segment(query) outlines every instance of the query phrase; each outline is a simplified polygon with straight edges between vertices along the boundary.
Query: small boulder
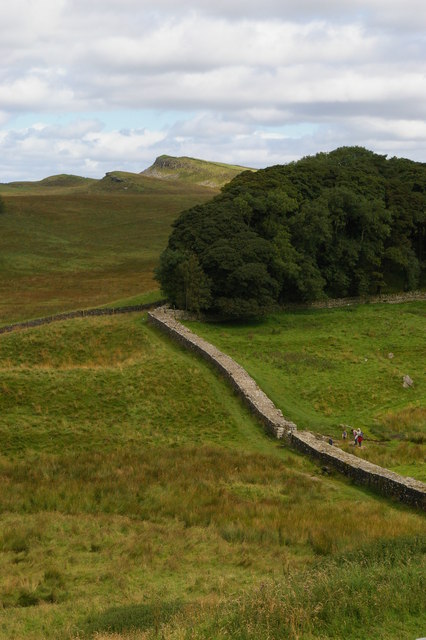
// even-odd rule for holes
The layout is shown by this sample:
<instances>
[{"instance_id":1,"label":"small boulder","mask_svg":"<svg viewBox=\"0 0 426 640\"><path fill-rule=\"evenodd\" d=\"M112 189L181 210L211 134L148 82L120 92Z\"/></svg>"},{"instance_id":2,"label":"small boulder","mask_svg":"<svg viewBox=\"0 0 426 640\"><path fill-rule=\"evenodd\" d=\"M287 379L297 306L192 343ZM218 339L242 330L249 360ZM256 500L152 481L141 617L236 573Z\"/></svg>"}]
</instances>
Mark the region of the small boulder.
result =
<instances>
[{"instance_id":1,"label":"small boulder","mask_svg":"<svg viewBox=\"0 0 426 640\"><path fill-rule=\"evenodd\" d=\"M403 387L406 388L412 387L414 383L413 382L413 381L409 375L404 375L403 378Z\"/></svg>"}]
</instances>

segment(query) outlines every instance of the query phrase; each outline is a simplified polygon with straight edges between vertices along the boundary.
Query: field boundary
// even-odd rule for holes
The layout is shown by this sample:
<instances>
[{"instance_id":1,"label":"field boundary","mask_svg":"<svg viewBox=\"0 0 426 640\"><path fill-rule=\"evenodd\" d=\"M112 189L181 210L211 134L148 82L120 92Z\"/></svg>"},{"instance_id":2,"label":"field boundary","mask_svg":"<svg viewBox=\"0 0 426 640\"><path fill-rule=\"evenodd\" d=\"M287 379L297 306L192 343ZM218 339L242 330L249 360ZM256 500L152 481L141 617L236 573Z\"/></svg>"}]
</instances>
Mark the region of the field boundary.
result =
<instances>
[{"instance_id":1,"label":"field boundary","mask_svg":"<svg viewBox=\"0 0 426 640\"><path fill-rule=\"evenodd\" d=\"M22 329L35 327L48 324L59 321L77 318L81 318L97 316L107 316L144 311L166 304L164 299L156 302L118 307L108 307L77 310L57 314L40 318L11 324L0 327L0 334L6 333Z\"/></svg>"},{"instance_id":2,"label":"field boundary","mask_svg":"<svg viewBox=\"0 0 426 640\"><path fill-rule=\"evenodd\" d=\"M284 304L282 307L283 310L293 310L324 309L330 309L356 305L365 304L398 304L406 302L422 301L426 299L426 291L417 290L408 292L398 293L381 294L366 296L340 298L330 298L307 303L294 303Z\"/></svg>"},{"instance_id":3,"label":"field boundary","mask_svg":"<svg viewBox=\"0 0 426 640\"><path fill-rule=\"evenodd\" d=\"M202 338L195 334L179 322L178 313L165 306L162 306L148 312L148 321L171 337L209 362L226 378L254 414L261 420L268 434L285 442L299 451L315 458L324 464L329 465L352 479L355 483L366 486L386 496L394 497L407 504L426 510L426 484L412 478L403 476L350 454L306 431L299 431L294 423L286 419L282 413L243 368L227 355Z\"/></svg>"}]
</instances>

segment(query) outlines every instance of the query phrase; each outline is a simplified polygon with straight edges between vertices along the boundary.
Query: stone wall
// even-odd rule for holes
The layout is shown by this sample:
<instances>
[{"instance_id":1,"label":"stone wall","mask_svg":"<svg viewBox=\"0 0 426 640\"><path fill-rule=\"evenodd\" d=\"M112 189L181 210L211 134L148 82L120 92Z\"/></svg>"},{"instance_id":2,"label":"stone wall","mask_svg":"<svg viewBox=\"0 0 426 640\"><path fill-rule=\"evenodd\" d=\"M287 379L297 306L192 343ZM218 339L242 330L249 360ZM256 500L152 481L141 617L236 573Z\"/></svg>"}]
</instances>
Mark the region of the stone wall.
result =
<instances>
[{"instance_id":1,"label":"stone wall","mask_svg":"<svg viewBox=\"0 0 426 640\"><path fill-rule=\"evenodd\" d=\"M165 307L160 307L148 313L148 320L181 344L195 352L212 364L221 372L247 404L251 410L263 423L268 433L274 437L283 439L290 445L302 452L311 455L327 466L331 466L352 479L356 483L364 485L387 496L395 497L401 501L426 510L426 485L414 479L402 476L347 453L306 431L298 431L295 424L285 419L282 413L258 386L245 370L231 358L183 326L177 319L178 314Z\"/></svg>"},{"instance_id":2,"label":"stone wall","mask_svg":"<svg viewBox=\"0 0 426 640\"><path fill-rule=\"evenodd\" d=\"M318 309L325 308L337 308L362 304L381 304L379 303L396 304L406 302L421 301L426 300L426 291L411 291L409 292L382 294L372 296L339 298L331 298L324 300L315 301L310 303L301 303L287 304L283 305L283 309L294 310Z\"/></svg>"},{"instance_id":3,"label":"stone wall","mask_svg":"<svg viewBox=\"0 0 426 640\"><path fill-rule=\"evenodd\" d=\"M157 302L144 304L127 306L118 308L97 308L71 311L58 314L37 319L29 320L0 327L0 334L22 329L36 327L42 325L49 324L53 322L66 320L70 319L97 316L104 316L143 311L164 305L165 299Z\"/></svg>"},{"instance_id":4,"label":"stone wall","mask_svg":"<svg viewBox=\"0 0 426 640\"><path fill-rule=\"evenodd\" d=\"M281 412L242 367L231 358L200 337L196 335L180 323L176 318L178 314L165 307L161 307L148 313L148 321L168 333L171 337L190 349L215 366L220 372L231 384L234 389L248 405L253 413L262 421L268 433L274 437L289 439L291 432L296 429L296 425L284 418Z\"/></svg>"},{"instance_id":5,"label":"stone wall","mask_svg":"<svg viewBox=\"0 0 426 640\"><path fill-rule=\"evenodd\" d=\"M324 465L332 467L352 479L355 483L364 485L384 495L394 497L407 504L426 510L426 484L411 478L405 477L343 451L339 448L320 439L310 432L302 431L296 431L291 438L291 445L302 453L306 453L317 459Z\"/></svg>"}]
</instances>

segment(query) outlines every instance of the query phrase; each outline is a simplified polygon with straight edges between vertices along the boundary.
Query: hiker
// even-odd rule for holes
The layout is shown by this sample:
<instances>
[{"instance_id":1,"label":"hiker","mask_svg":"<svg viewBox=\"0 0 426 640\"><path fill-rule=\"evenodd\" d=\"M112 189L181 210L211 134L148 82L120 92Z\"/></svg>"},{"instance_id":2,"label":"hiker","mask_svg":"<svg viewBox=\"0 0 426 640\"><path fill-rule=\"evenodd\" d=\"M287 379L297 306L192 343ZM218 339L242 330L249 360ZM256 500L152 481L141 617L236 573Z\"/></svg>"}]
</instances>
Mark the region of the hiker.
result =
<instances>
[{"instance_id":1,"label":"hiker","mask_svg":"<svg viewBox=\"0 0 426 640\"><path fill-rule=\"evenodd\" d=\"M357 444L358 437L358 433L356 429L353 429L352 434L353 432L354 442L354 446L358 445Z\"/></svg>"},{"instance_id":2,"label":"hiker","mask_svg":"<svg viewBox=\"0 0 426 640\"><path fill-rule=\"evenodd\" d=\"M342 434L342 439L345 440L347 439L347 432L345 428Z\"/></svg>"},{"instance_id":3,"label":"hiker","mask_svg":"<svg viewBox=\"0 0 426 640\"><path fill-rule=\"evenodd\" d=\"M357 433L357 441L360 448L363 440L363 433L360 428Z\"/></svg>"},{"instance_id":4,"label":"hiker","mask_svg":"<svg viewBox=\"0 0 426 640\"><path fill-rule=\"evenodd\" d=\"M333 445L333 441L332 438L329 438L328 443L329 445Z\"/></svg>"}]
</instances>

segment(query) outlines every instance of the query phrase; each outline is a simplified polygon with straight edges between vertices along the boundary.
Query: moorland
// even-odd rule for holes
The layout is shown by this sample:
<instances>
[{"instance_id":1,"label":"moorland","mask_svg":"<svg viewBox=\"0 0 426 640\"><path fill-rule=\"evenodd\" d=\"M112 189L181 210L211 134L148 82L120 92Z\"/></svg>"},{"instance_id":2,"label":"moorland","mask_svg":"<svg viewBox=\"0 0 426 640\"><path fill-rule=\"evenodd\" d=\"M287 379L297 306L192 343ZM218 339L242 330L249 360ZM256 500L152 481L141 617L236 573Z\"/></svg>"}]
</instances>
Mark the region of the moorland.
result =
<instances>
[{"instance_id":1,"label":"moorland","mask_svg":"<svg viewBox=\"0 0 426 640\"><path fill-rule=\"evenodd\" d=\"M411 640L424 634L424 515L355 485L337 474L325 474L314 462L270 439L227 386L208 365L175 345L148 324L144 314L78 319L5 334L0 337L0 638L26 640L131 640L205 638L320 640L345 639ZM242 363L282 410L302 426L339 437L339 422L361 423L374 443L367 440L364 453L404 473L423 478L424 380L422 361L425 302L400 305L365 305L342 309L277 312L256 321L190 325ZM0 218L2 226L2 324L79 307L160 298L153 272L179 211L210 199L219 190L189 182L112 172L99 182L67 177L50 179L50 186L29 184L0 187L6 207ZM414 388L402 389L401 372L412 375Z\"/></svg>"},{"instance_id":2,"label":"moorland","mask_svg":"<svg viewBox=\"0 0 426 640\"><path fill-rule=\"evenodd\" d=\"M170 232L171 224L182 209L211 198L218 191L212 188L172 180L164 181L142 175L112 172L99 181L70 176L56 176L34 183L17 183L0 186L0 194L5 204L1 219L0 283L0 324L53 314L62 311L101 305L128 298L137 303L142 295L158 289L158 283L154 281L153 270Z\"/></svg>"}]
</instances>

